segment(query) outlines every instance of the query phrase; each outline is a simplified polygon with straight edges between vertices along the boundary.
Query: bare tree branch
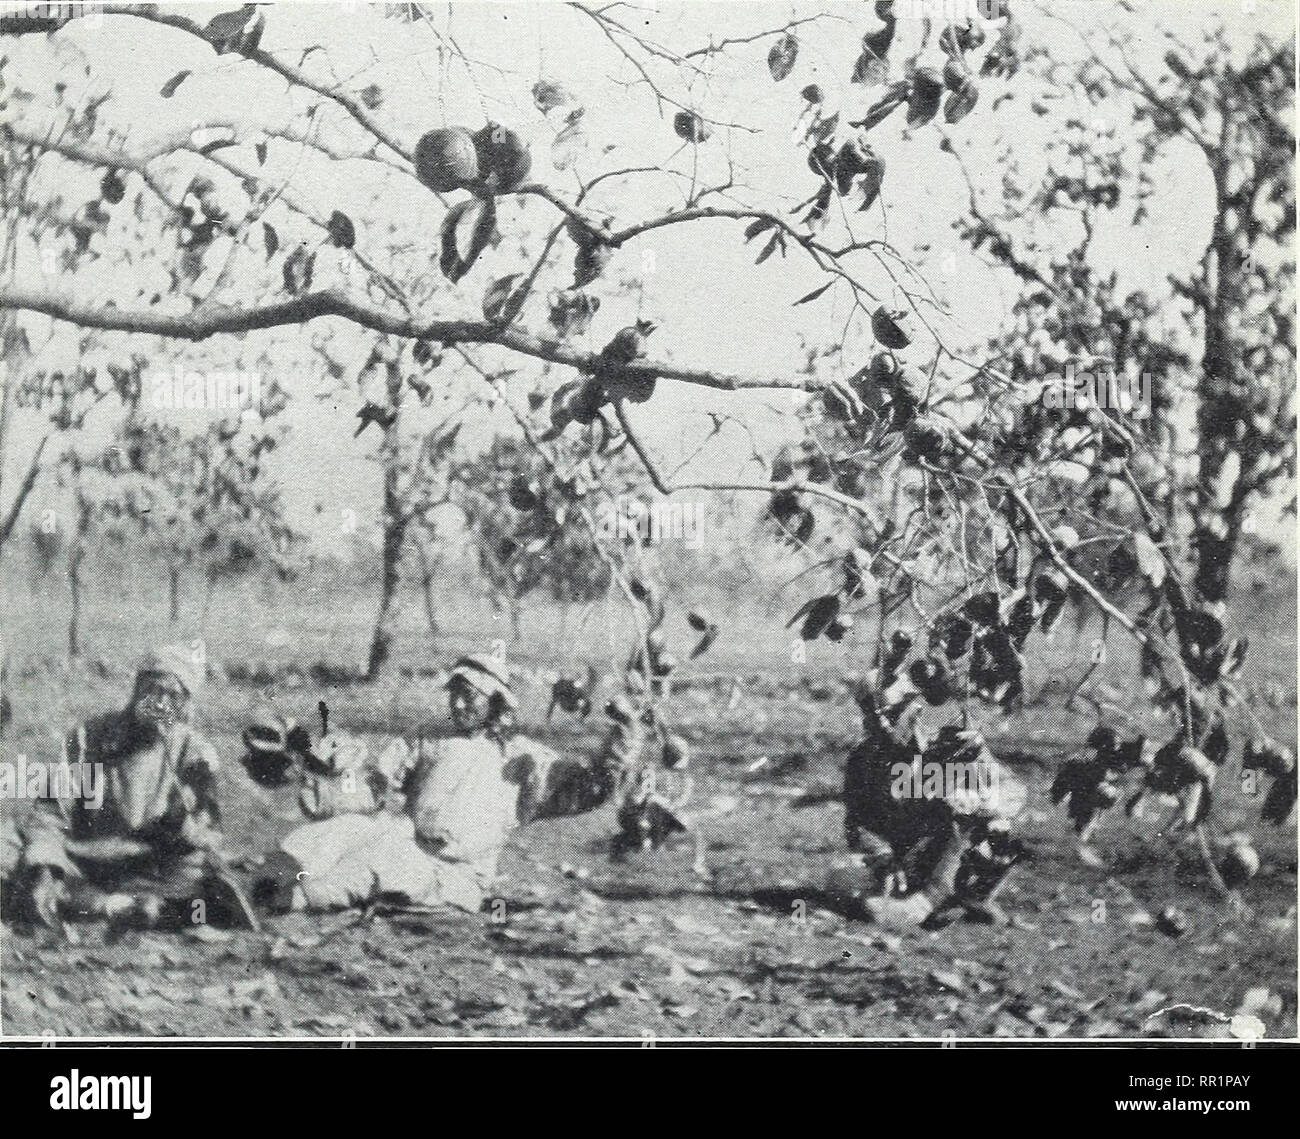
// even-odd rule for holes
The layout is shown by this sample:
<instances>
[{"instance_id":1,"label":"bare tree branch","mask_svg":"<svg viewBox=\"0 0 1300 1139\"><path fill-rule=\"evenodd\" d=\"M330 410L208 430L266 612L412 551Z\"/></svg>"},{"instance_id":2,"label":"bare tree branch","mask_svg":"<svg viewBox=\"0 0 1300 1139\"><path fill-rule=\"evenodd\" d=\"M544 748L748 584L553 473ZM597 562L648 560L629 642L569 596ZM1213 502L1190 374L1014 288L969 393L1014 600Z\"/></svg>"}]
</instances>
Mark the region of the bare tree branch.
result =
<instances>
[{"instance_id":1,"label":"bare tree branch","mask_svg":"<svg viewBox=\"0 0 1300 1139\"><path fill-rule=\"evenodd\" d=\"M99 308L50 291L0 286L0 309L16 309L36 312L89 328L140 333L198 342L214 335L246 332L305 323L321 317L338 316L363 327L400 337L432 340L447 344L464 343L494 344L528 356L592 373L599 367L600 353L578 351L565 344L486 321L425 319L399 315L352 298L336 288L317 291L251 309L216 306L202 312L171 314L141 309L122 309L110 302ZM664 361L642 360L625 368L630 376L669 378L713 389L729 391L771 389L818 391L822 384L814 378L766 378L683 367Z\"/></svg>"}]
</instances>

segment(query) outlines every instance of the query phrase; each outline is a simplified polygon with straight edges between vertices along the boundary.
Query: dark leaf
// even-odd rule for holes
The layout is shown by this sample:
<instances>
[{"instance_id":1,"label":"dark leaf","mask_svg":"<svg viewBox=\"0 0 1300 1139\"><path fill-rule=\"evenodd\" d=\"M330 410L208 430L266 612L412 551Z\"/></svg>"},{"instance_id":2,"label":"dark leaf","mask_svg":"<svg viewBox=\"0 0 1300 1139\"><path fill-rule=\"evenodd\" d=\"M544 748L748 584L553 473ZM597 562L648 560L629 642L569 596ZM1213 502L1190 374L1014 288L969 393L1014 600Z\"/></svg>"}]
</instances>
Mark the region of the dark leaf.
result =
<instances>
[{"instance_id":1,"label":"dark leaf","mask_svg":"<svg viewBox=\"0 0 1300 1139\"><path fill-rule=\"evenodd\" d=\"M315 254L308 254L304 246L298 246L285 260L282 271L285 289L295 295L310 288L312 280Z\"/></svg>"},{"instance_id":2,"label":"dark leaf","mask_svg":"<svg viewBox=\"0 0 1300 1139\"><path fill-rule=\"evenodd\" d=\"M329 219L328 226L330 237L335 246L345 249L351 249L355 243L355 229L350 217L335 209Z\"/></svg>"},{"instance_id":3,"label":"dark leaf","mask_svg":"<svg viewBox=\"0 0 1300 1139\"><path fill-rule=\"evenodd\" d=\"M760 253L756 260L756 264L761 264L773 254L780 244L781 232L778 230L772 234L764 248Z\"/></svg>"},{"instance_id":4,"label":"dark leaf","mask_svg":"<svg viewBox=\"0 0 1300 1139\"><path fill-rule=\"evenodd\" d=\"M250 56L257 51L265 28L265 17L259 12L254 20L241 37L236 45L236 50L242 54Z\"/></svg>"},{"instance_id":5,"label":"dark leaf","mask_svg":"<svg viewBox=\"0 0 1300 1139\"><path fill-rule=\"evenodd\" d=\"M945 121L951 124L955 124L968 115L975 106L978 99L978 86L973 78L963 83L961 87L949 94L944 106L943 112Z\"/></svg>"},{"instance_id":6,"label":"dark leaf","mask_svg":"<svg viewBox=\"0 0 1300 1139\"><path fill-rule=\"evenodd\" d=\"M801 607L787 624L787 629L802 619L800 637L806 641L815 640L822 636L830 625L839 615L841 602L837 594L829 594L809 600Z\"/></svg>"},{"instance_id":7,"label":"dark leaf","mask_svg":"<svg viewBox=\"0 0 1300 1139\"><path fill-rule=\"evenodd\" d=\"M263 140L255 144L255 150L259 165L264 165L267 157L268 151L267 143Z\"/></svg>"},{"instance_id":8,"label":"dark leaf","mask_svg":"<svg viewBox=\"0 0 1300 1139\"><path fill-rule=\"evenodd\" d=\"M688 142L696 144L703 143L710 136L703 119L696 113L684 111L679 111L674 118L674 130L678 137Z\"/></svg>"},{"instance_id":9,"label":"dark leaf","mask_svg":"<svg viewBox=\"0 0 1300 1139\"><path fill-rule=\"evenodd\" d=\"M550 322L558 334L563 338L576 335L583 335L589 328L594 317L600 306L600 297L586 294L576 290L563 290L554 294L550 309Z\"/></svg>"},{"instance_id":10,"label":"dark leaf","mask_svg":"<svg viewBox=\"0 0 1300 1139\"><path fill-rule=\"evenodd\" d=\"M217 46L219 52L229 50L229 44L242 36L250 20L249 13L242 8L237 10L221 13L211 19L205 27L203 33L205 39Z\"/></svg>"},{"instance_id":11,"label":"dark leaf","mask_svg":"<svg viewBox=\"0 0 1300 1139\"><path fill-rule=\"evenodd\" d=\"M950 660L956 660L965 654L970 645L974 630L972 623L960 614L950 613L941 618L932 629L930 641L931 647L939 646Z\"/></svg>"},{"instance_id":12,"label":"dark leaf","mask_svg":"<svg viewBox=\"0 0 1300 1139\"><path fill-rule=\"evenodd\" d=\"M694 660L709 649L719 633L719 627L716 625L709 625L703 632L703 634L693 648L690 654L690 659Z\"/></svg>"},{"instance_id":13,"label":"dark leaf","mask_svg":"<svg viewBox=\"0 0 1300 1139\"><path fill-rule=\"evenodd\" d=\"M780 82L790 75L797 59L799 46L796 38L788 33L780 38L768 54L768 66L774 80Z\"/></svg>"},{"instance_id":14,"label":"dark leaf","mask_svg":"<svg viewBox=\"0 0 1300 1139\"><path fill-rule=\"evenodd\" d=\"M826 143L833 137L838 127L839 117L838 112L828 117L820 119L808 129L808 139L817 144Z\"/></svg>"},{"instance_id":15,"label":"dark leaf","mask_svg":"<svg viewBox=\"0 0 1300 1139\"><path fill-rule=\"evenodd\" d=\"M890 22L883 28L862 38L862 51L856 63L851 79L854 83L870 86L885 82L888 78L889 66L887 55L893 40L895 24Z\"/></svg>"},{"instance_id":16,"label":"dark leaf","mask_svg":"<svg viewBox=\"0 0 1300 1139\"><path fill-rule=\"evenodd\" d=\"M1128 583L1138 571L1138 561L1131 542L1123 541L1112 548L1107 561L1107 577L1110 588L1118 588Z\"/></svg>"},{"instance_id":17,"label":"dark leaf","mask_svg":"<svg viewBox=\"0 0 1300 1139\"><path fill-rule=\"evenodd\" d=\"M268 223L263 222L263 226L267 260L275 255L279 248L280 243L277 231Z\"/></svg>"},{"instance_id":18,"label":"dark leaf","mask_svg":"<svg viewBox=\"0 0 1300 1139\"><path fill-rule=\"evenodd\" d=\"M982 629L995 628L1000 624L1000 599L996 593L990 591L972 596L966 601L962 611L966 620Z\"/></svg>"},{"instance_id":19,"label":"dark leaf","mask_svg":"<svg viewBox=\"0 0 1300 1139\"><path fill-rule=\"evenodd\" d=\"M866 597L877 590L876 580L871 571L872 558L869 552L859 546L846 554L843 563L845 578L845 592L850 598L859 599Z\"/></svg>"},{"instance_id":20,"label":"dark leaf","mask_svg":"<svg viewBox=\"0 0 1300 1139\"><path fill-rule=\"evenodd\" d=\"M864 131L868 131L881 122L906 101L908 88L906 83L893 85L879 101L870 108L862 120L852 125L858 126Z\"/></svg>"},{"instance_id":21,"label":"dark leaf","mask_svg":"<svg viewBox=\"0 0 1300 1139\"><path fill-rule=\"evenodd\" d=\"M189 70L182 70L168 80L160 90L161 97L170 99L173 96L185 79L193 73Z\"/></svg>"},{"instance_id":22,"label":"dark leaf","mask_svg":"<svg viewBox=\"0 0 1300 1139\"><path fill-rule=\"evenodd\" d=\"M800 507L795 514L786 528L788 532L788 541L797 547L807 544L811 539L815 525L815 517L812 511L806 507Z\"/></svg>"},{"instance_id":23,"label":"dark leaf","mask_svg":"<svg viewBox=\"0 0 1300 1139\"><path fill-rule=\"evenodd\" d=\"M792 307L805 304L817 299L832 287L835 281L831 280L822 285L795 301Z\"/></svg>"},{"instance_id":24,"label":"dark leaf","mask_svg":"<svg viewBox=\"0 0 1300 1139\"><path fill-rule=\"evenodd\" d=\"M485 292L482 304L482 310L486 319L491 322L507 319L514 314L510 311L514 306L512 302L512 294L523 274L512 274L492 282Z\"/></svg>"},{"instance_id":25,"label":"dark leaf","mask_svg":"<svg viewBox=\"0 0 1300 1139\"><path fill-rule=\"evenodd\" d=\"M889 68L887 59L863 52L858 59L851 77L851 82L868 87L875 86L888 80Z\"/></svg>"},{"instance_id":26,"label":"dark leaf","mask_svg":"<svg viewBox=\"0 0 1300 1139\"><path fill-rule=\"evenodd\" d=\"M942 75L933 68L917 68L913 76L908 102L907 122L909 126L922 126L933 120L938 113L944 89Z\"/></svg>"},{"instance_id":27,"label":"dark leaf","mask_svg":"<svg viewBox=\"0 0 1300 1139\"><path fill-rule=\"evenodd\" d=\"M106 172L101 181L101 197L110 204L117 204L121 202L125 194L125 184L119 172L114 168Z\"/></svg>"},{"instance_id":28,"label":"dark leaf","mask_svg":"<svg viewBox=\"0 0 1300 1139\"><path fill-rule=\"evenodd\" d=\"M535 83L532 89L532 93L535 105L544 115L552 110L573 104L575 101L570 93L561 84L551 81L542 79Z\"/></svg>"},{"instance_id":29,"label":"dark leaf","mask_svg":"<svg viewBox=\"0 0 1300 1139\"><path fill-rule=\"evenodd\" d=\"M884 159L876 158L863 173L861 184L863 195L863 201L859 211L867 211L878 197L882 186L885 169Z\"/></svg>"},{"instance_id":30,"label":"dark leaf","mask_svg":"<svg viewBox=\"0 0 1300 1139\"><path fill-rule=\"evenodd\" d=\"M492 200L473 198L453 207L444 220L441 238L440 266L445 276L454 283L462 279L491 240L495 227L495 208Z\"/></svg>"},{"instance_id":31,"label":"dark leaf","mask_svg":"<svg viewBox=\"0 0 1300 1139\"><path fill-rule=\"evenodd\" d=\"M744 232L744 238L747 243L761 233L773 227L776 223L774 219L765 217L757 219L747 226Z\"/></svg>"}]
</instances>

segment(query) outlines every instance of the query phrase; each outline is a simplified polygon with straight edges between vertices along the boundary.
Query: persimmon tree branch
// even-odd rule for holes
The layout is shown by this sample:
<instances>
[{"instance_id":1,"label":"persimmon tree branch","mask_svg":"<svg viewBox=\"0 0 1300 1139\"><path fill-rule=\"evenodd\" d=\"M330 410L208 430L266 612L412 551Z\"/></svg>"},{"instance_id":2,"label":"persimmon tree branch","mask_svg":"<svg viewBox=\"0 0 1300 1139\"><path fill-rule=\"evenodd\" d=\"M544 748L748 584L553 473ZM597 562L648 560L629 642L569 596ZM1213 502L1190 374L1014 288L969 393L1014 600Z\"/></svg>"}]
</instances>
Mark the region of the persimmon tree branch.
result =
<instances>
[{"instance_id":1,"label":"persimmon tree branch","mask_svg":"<svg viewBox=\"0 0 1300 1139\"><path fill-rule=\"evenodd\" d=\"M402 158L410 162L412 157L410 150L368 111L360 99L343 90L327 86L314 80L298 67L281 60L264 49L256 48L241 52L242 56L276 73L290 83L336 103L369 133ZM165 11L155 4L102 4L98 9L102 14L131 17L174 28L208 42L203 26L186 16Z\"/></svg>"},{"instance_id":2,"label":"persimmon tree branch","mask_svg":"<svg viewBox=\"0 0 1300 1139\"><path fill-rule=\"evenodd\" d=\"M497 345L523 355L592 373L599 367L600 353L580 351L558 341L487 321L434 319L398 314L351 297L339 289L319 290L252 308L215 305L202 311L181 314L122 308L111 302L96 307L52 291L0 284L0 308L36 312L88 328L146 334L197 342L218 334L233 334L301 324L323 317L339 317L365 328L402 338L432 340L446 344L469 343ZM821 382L811 377L758 377L692 368L648 359L627 366L629 376L666 378L723 391L774 389L820 391Z\"/></svg>"}]
</instances>

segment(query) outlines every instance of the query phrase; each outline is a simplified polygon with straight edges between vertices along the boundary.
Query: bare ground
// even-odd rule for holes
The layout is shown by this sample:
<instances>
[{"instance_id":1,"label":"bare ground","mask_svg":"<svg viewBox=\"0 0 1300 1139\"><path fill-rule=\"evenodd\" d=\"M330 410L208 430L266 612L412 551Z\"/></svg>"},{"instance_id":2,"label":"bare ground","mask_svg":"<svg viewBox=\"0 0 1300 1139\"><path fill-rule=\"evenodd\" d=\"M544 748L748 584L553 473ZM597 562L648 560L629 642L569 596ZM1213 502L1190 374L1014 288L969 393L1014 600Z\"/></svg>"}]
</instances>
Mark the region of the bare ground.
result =
<instances>
[{"instance_id":1,"label":"bare ground","mask_svg":"<svg viewBox=\"0 0 1300 1139\"><path fill-rule=\"evenodd\" d=\"M292 916L271 920L264 935L237 933L217 942L157 933L132 934L110 946L96 927L82 927L80 944L59 947L3 929L3 1030L6 1035L367 1037L375 1036L848 1037L1125 1037L1142 1035L1150 1013L1180 1001L1233 1013L1248 990L1263 986L1282 1000L1268 1027L1270 1037L1296 1035L1296 829L1258 831L1256 803L1230 790L1218 806L1224 827L1246 824L1257 833L1265 865L1249 889L1250 916L1236 918L1208 888L1193 852L1157 835L1154 820L1110 819L1096 840L1109 868L1081 864L1067 828L1044 794L1053 766L1081 741L1094 717L1030 709L992 735L993 749L1013 763L1034 789L1021 829L1033 846L1032 862L1015 870L1003 897L1014 923L1002 928L961 924L940 932L886 930L833 912L823 904L819 885L843 847L838 790L843 757L853 740L855 711L840 685L750 684L734 703L725 687L705 686L675 698L677 719L693 743L698 803L735 806L707 826L709 879L692 874L690 845L616 865L605 854L612 812L534 824L517 832L503 861L499 903L482 915ZM298 819L292 795L257 789L231 761L223 779L229 849L251 855L270 848ZM415 677L397 685L329 691L340 727L410 731L437 697L429 682ZM207 726L222 755L234 760L238 725L256 693L227 684L209 699L223 710ZM122 679L88 675L76 704L105 707L121 697ZM596 746L597 716L588 726L560 725L548 733L552 744L580 749ZM1158 931L1152 919L1169 903L1186 911L1191 927L1178 939ZM307 684L277 696L307 719L319 690ZM24 681L34 690L68 684L36 671ZM1281 727L1294 723L1294 705L1273 712ZM35 751L41 742L29 724L24 744ZM3 819L10 840L21 806Z\"/></svg>"}]
</instances>

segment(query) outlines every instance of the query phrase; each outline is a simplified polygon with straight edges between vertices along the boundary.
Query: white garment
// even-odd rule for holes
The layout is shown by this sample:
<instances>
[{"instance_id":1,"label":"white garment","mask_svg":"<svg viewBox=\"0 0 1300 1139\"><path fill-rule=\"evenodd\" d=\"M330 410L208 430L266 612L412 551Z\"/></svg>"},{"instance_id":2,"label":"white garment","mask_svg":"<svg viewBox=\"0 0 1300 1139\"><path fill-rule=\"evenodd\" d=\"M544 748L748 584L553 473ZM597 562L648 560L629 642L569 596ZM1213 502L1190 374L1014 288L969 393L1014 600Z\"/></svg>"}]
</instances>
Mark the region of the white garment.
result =
<instances>
[{"instance_id":1,"label":"white garment","mask_svg":"<svg viewBox=\"0 0 1300 1139\"><path fill-rule=\"evenodd\" d=\"M382 813L373 815L345 814L299 827L280 844L304 868L299 883L308 908L315 910L340 909L363 905L382 896L422 906L449 905L475 913L481 906L484 892L468 864L450 862L431 854L415 839L413 821L405 815Z\"/></svg>"}]
</instances>

